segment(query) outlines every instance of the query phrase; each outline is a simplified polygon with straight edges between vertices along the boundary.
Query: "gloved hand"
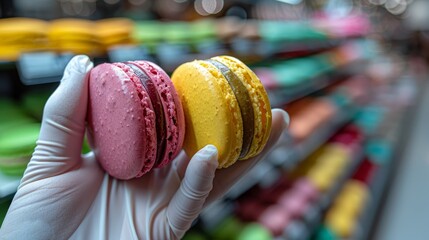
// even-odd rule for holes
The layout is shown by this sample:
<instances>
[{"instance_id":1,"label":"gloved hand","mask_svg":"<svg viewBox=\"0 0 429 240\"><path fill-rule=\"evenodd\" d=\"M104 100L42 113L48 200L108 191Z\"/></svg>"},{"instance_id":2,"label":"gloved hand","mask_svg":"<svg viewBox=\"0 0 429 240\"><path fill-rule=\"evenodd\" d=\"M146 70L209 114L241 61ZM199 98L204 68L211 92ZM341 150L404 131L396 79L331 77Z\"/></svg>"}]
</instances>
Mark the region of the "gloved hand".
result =
<instances>
[{"instance_id":1,"label":"gloved hand","mask_svg":"<svg viewBox=\"0 0 429 240\"><path fill-rule=\"evenodd\" d=\"M217 149L209 145L202 149L190 159L183 152L169 165L161 169L156 169L138 179L123 181L112 178L101 169L92 153L82 156L80 152L85 132L85 124L88 96L88 73L93 66L87 56L76 56L69 63L59 86L46 103L41 130L37 146L12 203L0 231L0 239L173 239L182 238L204 206L223 195L238 179L267 154L278 139L283 129L287 127L289 119L287 113L281 110L273 110L273 120L271 136L263 153L252 159L240 162L227 169L217 170Z\"/></svg>"}]
</instances>

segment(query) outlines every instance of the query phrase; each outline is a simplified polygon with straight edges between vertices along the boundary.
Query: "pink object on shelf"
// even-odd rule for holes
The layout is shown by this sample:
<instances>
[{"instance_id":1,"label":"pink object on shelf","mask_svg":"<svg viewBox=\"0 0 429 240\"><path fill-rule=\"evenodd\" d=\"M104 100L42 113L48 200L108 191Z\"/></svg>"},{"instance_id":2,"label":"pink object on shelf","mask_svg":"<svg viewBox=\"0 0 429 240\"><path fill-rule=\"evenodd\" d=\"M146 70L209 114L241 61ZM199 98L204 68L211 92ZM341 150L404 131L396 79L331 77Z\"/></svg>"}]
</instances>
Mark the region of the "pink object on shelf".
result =
<instances>
[{"instance_id":1,"label":"pink object on shelf","mask_svg":"<svg viewBox=\"0 0 429 240\"><path fill-rule=\"evenodd\" d=\"M291 216L286 212L282 206L278 205L273 205L265 210L259 218L258 221L260 223L268 229L269 229L274 236L278 236L281 235L288 224L291 220Z\"/></svg>"},{"instance_id":2,"label":"pink object on shelf","mask_svg":"<svg viewBox=\"0 0 429 240\"><path fill-rule=\"evenodd\" d=\"M302 216L304 212L305 212L309 205L309 201L303 192L299 192L299 191L294 190L286 193L279 199L278 203L283 209L286 212L293 218L296 218Z\"/></svg>"},{"instance_id":3,"label":"pink object on shelf","mask_svg":"<svg viewBox=\"0 0 429 240\"><path fill-rule=\"evenodd\" d=\"M313 183L306 178L300 178L294 185L294 189L299 192L303 194L306 198L307 201L316 201L320 194L316 187Z\"/></svg>"},{"instance_id":4,"label":"pink object on shelf","mask_svg":"<svg viewBox=\"0 0 429 240\"><path fill-rule=\"evenodd\" d=\"M270 70L272 69L259 67L260 68L257 68L253 69L255 73L261 81L265 88L270 89L274 89L278 87L278 84L275 78L275 74Z\"/></svg>"},{"instance_id":5,"label":"pink object on shelf","mask_svg":"<svg viewBox=\"0 0 429 240\"><path fill-rule=\"evenodd\" d=\"M370 30L371 26L368 17L361 13L354 12L356 13L351 13L346 16L339 17L333 17L327 14L321 13L314 17L312 24L316 27L326 32L333 37L351 37L362 36L368 34Z\"/></svg>"}]
</instances>

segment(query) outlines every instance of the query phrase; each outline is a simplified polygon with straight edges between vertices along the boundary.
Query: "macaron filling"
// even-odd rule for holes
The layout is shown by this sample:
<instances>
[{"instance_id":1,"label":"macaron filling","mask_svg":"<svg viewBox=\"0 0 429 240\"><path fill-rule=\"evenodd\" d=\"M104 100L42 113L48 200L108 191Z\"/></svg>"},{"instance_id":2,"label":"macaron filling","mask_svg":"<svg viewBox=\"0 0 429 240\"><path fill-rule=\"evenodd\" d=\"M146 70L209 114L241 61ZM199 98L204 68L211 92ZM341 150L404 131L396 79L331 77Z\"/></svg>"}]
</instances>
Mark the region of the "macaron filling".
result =
<instances>
[{"instance_id":1,"label":"macaron filling","mask_svg":"<svg viewBox=\"0 0 429 240\"><path fill-rule=\"evenodd\" d=\"M244 158L248 153L250 149L253 140L254 132L254 112L251 99L247 89L238 76L228 67L222 63L218 61L212 59L204 60L217 68L222 74L225 78L230 86L237 100L242 118L243 126L243 143L239 158Z\"/></svg>"},{"instance_id":2,"label":"macaron filling","mask_svg":"<svg viewBox=\"0 0 429 240\"><path fill-rule=\"evenodd\" d=\"M158 150L156 154L156 159L154 167L158 166L162 161L163 153L165 152L166 144L166 122L164 116L164 112L163 107L157 88L149 76L137 65L130 62L123 63L131 68L135 74L141 82L149 97L153 107L155 114L156 129L157 141L157 148Z\"/></svg>"}]
</instances>

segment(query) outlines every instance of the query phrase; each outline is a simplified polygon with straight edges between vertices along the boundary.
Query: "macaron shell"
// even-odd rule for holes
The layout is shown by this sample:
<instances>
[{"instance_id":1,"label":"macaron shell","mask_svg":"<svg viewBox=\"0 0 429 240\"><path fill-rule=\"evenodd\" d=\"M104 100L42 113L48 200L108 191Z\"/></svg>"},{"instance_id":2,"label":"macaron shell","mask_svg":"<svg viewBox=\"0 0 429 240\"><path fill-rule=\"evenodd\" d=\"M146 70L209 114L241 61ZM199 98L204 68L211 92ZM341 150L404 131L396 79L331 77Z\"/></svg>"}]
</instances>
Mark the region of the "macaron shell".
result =
<instances>
[{"instance_id":1,"label":"macaron shell","mask_svg":"<svg viewBox=\"0 0 429 240\"><path fill-rule=\"evenodd\" d=\"M154 165L156 160L157 144L155 113L154 109L149 96L143 86L141 81L130 67L123 63L114 63L114 65L122 69L132 81L137 92L139 97L141 98L141 104L143 107L143 115L137 115L137 118L141 116L144 120L145 131L143 135L145 140L146 147L146 153L144 158L145 159L141 160L146 162L143 164L141 172L136 176L139 177L151 170ZM133 115L130 116L133 117Z\"/></svg>"},{"instance_id":2,"label":"macaron shell","mask_svg":"<svg viewBox=\"0 0 429 240\"><path fill-rule=\"evenodd\" d=\"M150 100L136 80L131 79L124 70L111 64L103 64L94 68L90 73L89 88L89 108L88 112L89 134L89 140L94 149L95 155L102 166L110 175L119 179L130 179L141 175L149 170L154 165L156 150L156 141L153 141L155 134L154 126L155 122Z\"/></svg>"},{"instance_id":3,"label":"macaron shell","mask_svg":"<svg viewBox=\"0 0 429 240\"><path fill-rule=\"evenodd\" d=\"M227 81L217 69L209 63L202 61L194 61L183 64L176 69L172 76L172 80L180 98L184 109L186 126L186 134L184 142L184 148L188 155L191 156L208 144L213 144L218 148L219 156L219 168L224 168L229 166L235 162L239 155L241 150L243 133L242 122L239 106L232 90Z\"/></svg>"},{"instance_id":4,"label":"macaron shell","mask_svg":"<svg viewBox=\"0 0 429 240\"><path fill-rule=\"evenodd\" d=\"M105 19L99 20L95 22L97 31L97 35L99 36L100 40L101 41L106 42L110 42L112 38L115 39L120 39L129 38L130 34L133 29L133 25L134 23L130 20L126 18L111 18L109 19Z\"/></svg>"},{"instance_id":5,"label":"macaron shell","mask_svg":"<svg viewBox=\"0 0 429 240\"><path fill-rule=\"evenodd\" d=\"M163 167L172 161L180 152L182 148L185 135L185 122L183 110L181 103L171 80L167 74L156 64L145 61L134 61L133 63L137 64L152 80L155 84L159 93L160 98L162 102L166 124L166 134L167 132L165 150L162 157L161 162L154 167Z\"/></svg>"},{"instance_id":6,"label":"macaron shell","mask_svg":"<svg viewBox=\"0 0 429 240\"><path fill-rule=\"evenodd\" d=\"M252 144L250 149L247 155L239 160L244 160L254 156L260 153L264 147L267 141L271 131L271 119L272 117L270 109L271 109L269 100L266 92L261 82L257 76L243 63L237 59L229 56L222 56L211 58L222 63L229 67L243 82L247 89L249 93L252 103L254 111L254 123L255 129Z\"/></svg>"},{"instance_id":7,"label":"macaron shell","mask_svg":"<svg viewBox=\"0 0 429 240\"><path fill-rule=\"evenodd\" d=\"M65 39L87 40L99 40L95 38L96 34L96 24L91 21L80 19L72 19L62 18L64 19L59 19L51 21L49 27L49 37L52 39L62 39L67 38Z\"/></svg>"},{"instance_id":8,"label":"macaron shell","mask_svg":"<svg viewBox=\"0 0 429 240\"><path fill-rule=\"evenodd\" d=\"M45 36L47 31L45 30L49 27L48 22L43 20L28 18L23 18L18 17L14 18L8 18L0 19L0 33L3 38L4 36L9 37L1 40L3 41L12 39L16 39L22 37L28 38L31 37Z\"/></svg>"}]
</instances>

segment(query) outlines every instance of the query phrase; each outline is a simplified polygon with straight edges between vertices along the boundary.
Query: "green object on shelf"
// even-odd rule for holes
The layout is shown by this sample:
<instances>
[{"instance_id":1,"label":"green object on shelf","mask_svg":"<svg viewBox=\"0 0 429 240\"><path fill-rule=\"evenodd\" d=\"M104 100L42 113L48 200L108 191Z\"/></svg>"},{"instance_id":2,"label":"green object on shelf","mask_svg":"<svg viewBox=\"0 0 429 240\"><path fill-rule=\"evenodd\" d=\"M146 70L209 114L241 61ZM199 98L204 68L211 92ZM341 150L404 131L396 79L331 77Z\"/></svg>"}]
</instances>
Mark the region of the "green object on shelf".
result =
<instances>
[{"instance_id":1,"label":"green object on shelf","mask_svg":"<svg viewBox=\"0 0 429 240\"><path fill-rule=\"evenodd\" d=\"M7 129L3 130L0 134L0 169L4 174L11 175L22 175L25 170L27 165L36 146L36 142L38 138L40 129L40 124L36 123L29 123L27 124L20 125Z\"/></svg>"},{"instance_id":2,"label":"green object on shelf","mask_svg":"<svg viewBox=\"0 0 429 240\"><path fill-rule=\"evenodd\" d=\"M272 69L279 86L283 87L287 87L297 85L303 83L316 77L326 73L332 70L333 66L329 58L326 54L320 54L314 56L294 59L278 62L272 65Z\"/></svg>"},{"instance_id":3,"label":"green object on shelf","mask_svg":"<svg viewBox=\"0 0 429 240\"><path fill-rule=\"evenodd\" d=\"M36 123L31 123L29 124L25 124L18 127L11 128L3 131L0 135L0 157L10 157L27 155L31 155L35 148L39 133L40 129L40 124Z\"/></svg>"},{"instance_id":4,"label":"green object on shelf","mask_svg":"<svg viewBox=\"0 0 429 240\"><path fill-rule=\"evenodd\" d=\"M284 87L296 85L304 82L314 76L313 71L314 73L314 67L312 66L311 59L305 58L295 59L286 61L277 65L273 66L273 71L275 75L275 78L278 82L280 86Z\"/></svg>"},{"instance_id":5,"label":"green object on shelf","mask_svg":"<svg viewBox=\"0 0 429 240\"><path fill-rule=\"evenodd\" d=\"M0 202L0 226L1 226L5 217L12 200L6 200L8 201Z\"/></svg>"},{"instance_id":6,"label":"green object on shelf","mask_svg":"<svg viewBox=\"0 0 429 240\"><path fill-rule=\"evenodd\" d=\"M46 103L52 92L53 91L47 90L39 90L41 91L36 91L30 92L25 94L22 101L22 106L24 110L32 116L40 120L42 119L44 107Z\"/></svg>"},{"instance_id":7,"label":"green object on shelf","mask_svg":"<svg viewBox=\"0 0 429 240\"><path fill-rule=\"evenodd\" d=\"M234 217L231 217L227 218L217 226L211 234L212 235L212 239L227 240L235 240L237 235L241 230L242 229L242 225L240 221Z\"/></svg>"},{"instance_id":8,"label":"green object on shelf","mask_svg":"<svg viewBox=\"0 0 429 240\"><path fill-rule=\"evenodd\" d=\"M239 240L270 240L274 238L271 234L266 228L259 224L255 223L251 223L246 225L240 233L237 238Z\"/></svg>"},{"instance_id":9,"label":"green object on shelf","mask_svg":"<svg viewBox=\"0 0 429 240\"><path fill-rule=\"evenodd\" d=\"M319 227L319 228L316 232L312 240L336 240L337 238L333 231L327 227L323 225Z\"/></svg>"},{"instance_id":10,"label":"green object on shelf","mask_svg":"<svg viewBox=\"0 0 429 240\"><path fill-rule=\"evenodd\" d=\"M135 24L133 34L133 38L139 42L143 43L150 42L154 42L161 41L163 32L163 23L156 21L136 21Z\"/></svg>"},{"instance_id":11,"label":"green object on shelf","mask_svg":"<svg viewBox=\"0 0 429 240\"><path fill-rule=\"evenodd\" d=\"M208 19L205 19L193 22L192 22L190 26L191 32L187 33L192 35L191 36L191 40L194 41L204 41L208 39L211 39L216 37L216 29L215 22L212 20Z\"/></svg>"},{"instance_id":12,"label":"green object on shelf","mask_svg":"<svg viewBox=\"0 0 429 240\"><path fill-rule=\"evenodd\" d=\"M343 108L351 105L351 99L346 95L342 92L334 92L334 93L329 95L328 98L332 100L335 105L340 108Z\"/></svg>"},{"instance_id":13,"label":"green object on shelf","mask_svg":"<svg viewBox=\"0 0 429 240\"><path fill-rule=\"evenodd\" d=\"M305 71L299 69L292 66L285 67L283 66L274 66L273 69L274 74L279 86L283 87L287 87L296 85L301 83L307 79L305 72Z\"/></svg>"},{"instance_id":14,"label":"green object on shelf","mask_svg":"<svg viewBox=\"0 0 429 240\"><path fill-rule=\"evenodd\" d=\"M172 43L177 43L182 44L189 43L191 39L192 38L190 34L191 28L189 23L185 22L171 22L169 23L165 23L164 30L163 28L164 32L165 41Z\"/></svg>"},{"instance_id":15,"label":"green object on shelf","mask_svg":"<svg viewBox=\"0 0 429 240\"><path fill-rule=\"evenodd\" d=\"M369 106L362 109L357 116L355 120L356 124L362 128L364 132L369 134L375 132L380 125L385 115L385 109L382 108L377 106Z\"/></svg>"},{"instance_id":16,"label":"green object on shelf","mask_svg":"<svg viewBox=\"0 0 429 240\"><path fill-rule=\"evenodd\" d=\"M134 27L133 33L132 34L132 38L139 44L143 46L148 48L150 52L154 52L157 45L163 40L162 37L164 32L163 28L164 24L162 22L154 21L136 21Z\"/></svg>"},{"instance_id":17,"label":"green object on shelf","mask_svg":"<svg viewBox=\"0 0 429 240\"><path fill-rule=\"evenodd\" d=\"M309 24L305 22L301 22L293 21L295 22L275 21L263 21L259 23L259 31L261 38L267 41L279 42L280 41L291 41L314 40L322 40L328 38L327 34L317 30Z\"/></svg>"},{"instance_id":18,"label":"green object on shelf","mask_svg":"<svg viewBox=\"0 0 429 240\"><path fill-rule=\"evenodd\" d=\"M22 176L24 173L26 169L27 165L27 163L25 164L19 164L11 166L5 165L4 166L1 162L0 165L0 170L4 175L13 176ZM30 155L28 158L28 162L30 159Z\"/></svg>"},{"instance_id":19,"label":"green object on shelf","mask_svg":"<svg viewBox=\"0 0 429 240\"><path fill-rule=\"evenodd\" d=\"M192 230L188 232L187 232L183 238L183 240L207 240L208 238L203 235L203 234L196 231L192 231Z\"/></svg>"},{"instance_id":20,"label":"green object on shelf","mask_svg":"<svg viewBox=\"0 0 429 240\"><path fill-rule=\"evenodd\" d=\"M27 116L23 110L16 104L10 100L6 99L0 99L0 107L1 111L0 118L0 135L2 134L3 130L6 130L14 127L15 126L20 125L26 123L34 122L34 120Z\"/></svg>"},{"instance_id":21,"label":"green object on shelf","mask_svg":"<svg viewBox=\"0 0 429 240\"><path fill-rule=\"evenodd\" d=\"M324 73L325 73L334 69L334 64L333 66L332 58L327 54L321 54L314 56L314 60L316 63L317 68L316 70L319 74Z\"/></svg>"},{"instance_id":22,"label":"green object on shelf","mask_svg":"<svg viewBox=\"0 0 429 240\"><path fill-rule=\"evenodd\" d=\"M370 160L373 161L378 164L385 164L391 159L392 149L391 145L387 142L382 140L371 140L366 144L365 148L366 152L369 157Z\"/></svg>"}]
</instances>

